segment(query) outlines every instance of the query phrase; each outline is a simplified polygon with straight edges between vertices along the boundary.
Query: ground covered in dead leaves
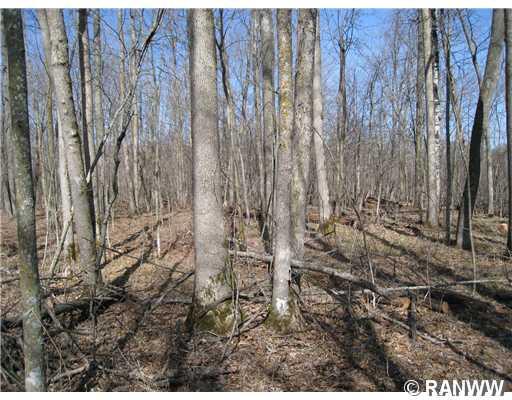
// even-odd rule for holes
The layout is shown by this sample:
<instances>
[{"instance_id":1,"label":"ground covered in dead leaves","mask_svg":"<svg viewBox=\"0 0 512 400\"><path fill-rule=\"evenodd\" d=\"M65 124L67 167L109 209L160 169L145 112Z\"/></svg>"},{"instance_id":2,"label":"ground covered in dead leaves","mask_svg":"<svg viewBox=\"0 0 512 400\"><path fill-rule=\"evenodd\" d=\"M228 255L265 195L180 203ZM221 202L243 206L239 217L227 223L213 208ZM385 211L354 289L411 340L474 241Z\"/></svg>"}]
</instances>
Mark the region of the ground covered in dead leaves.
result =
<instances>
[{"instance_id":1,"label":"ground covered in dead leaves","mask_svg":"<svg viewBox=\"0 0 512 400\"><path fill-rule=\"evenodd\" d=\"M191 211L182 210L166 215L159 227L160 247L155 217L148 214L133 218L117 215L110 230L103 275L112 292L111 299L97 305L95 323L84 310L58 315L60 327L50 319L45 322L50 390L139 391L175 390L180 391L401 391L407 379L505 379L508 390L512 390L512 288L507 276L512 263L504 257L505 238L497 233L498 218L477 217L475 222L476 262L472 263L471 253L443 245L442 231L429 230L419 224L416 216L388 215L374 225L371 215L367 216L362 228L340 225L326 236L315 232L308 236L306 256L310 262L325 264L388 288L415 285L438 286L430 290L417 291L417 339L413 344L408 331L408 311L400 306L400 293L385 299L359 293L357 287L319 273L307 272L301 279L300 305L303 325L290 335L280 335L264 324L271 293L268 265L243 257L233 257L233 266L239 288L237 299L244 320L227 338L209 333L190 335L184 327L192 293L194 254ZM50 306L76 301L82 296L79 273L73 266L59 265L57 279L47 280L57 240L46 233L44 215L38 216L38 246L46 304ZM1 319L12 322L20 315L17 273L17 250L14 220L2 214L1 273ZM21 328L2 326L2 390L22 390ZM254 220L247 234L247 248L255 252L263 252ZM439 286L475 278L482 280L504 280L463 286ZM431 304L442 301L449 304L449 312L434 311ZM426 340L421 333L438 341Z\"/></svg>"}]
</instances>

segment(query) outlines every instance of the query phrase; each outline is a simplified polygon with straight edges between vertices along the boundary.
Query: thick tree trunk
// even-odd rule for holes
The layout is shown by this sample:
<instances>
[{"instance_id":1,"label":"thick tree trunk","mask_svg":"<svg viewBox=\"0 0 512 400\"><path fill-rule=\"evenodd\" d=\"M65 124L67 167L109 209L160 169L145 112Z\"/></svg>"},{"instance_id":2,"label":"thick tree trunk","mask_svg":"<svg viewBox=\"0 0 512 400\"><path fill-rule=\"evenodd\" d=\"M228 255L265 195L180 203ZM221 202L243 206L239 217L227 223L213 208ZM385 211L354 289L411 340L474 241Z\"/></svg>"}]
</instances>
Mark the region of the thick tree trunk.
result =
<instances>
[{"instance_id":1,"label":"thick tree trunk","mask_svg":"<svg viewBox=\"0 0 512 400\"><path fill-rule=\"evenodd\" d=\"M224 241L224 231L221 180L218 149L218 121L215 40L213 10L191 9L188 15L188 23L190 46L191 121L193 161L193 213L195 260L196 269L193 306L191 320L202 329L225 332L231 328L233 321L229 316L231 312L231 305L220 306L219 303L230 294L229 280L227 273L228 256Z\"/></svg>"},{"instance_id":2,"label":"thick tree trunk","mask_svg":"<svg viewBox=\"0 0 512 400\"><path fill-rule=\"evenodd\" d=\"M46 384L43 335L41 312L41 294L38 268L35 211L35 197L33 184L30 137L27 84L24 35L21 11L4 9L2 13L3 30L7 47L7 55L10 107L10 122L15 155L16 205L17 234L19 255L20 289L22 298L23 322L23 343L25 379L25 391L46 391Z\"/></svg>"},{"instance_id":3,"label":"thick tree trunk","mask_svg":"<svg viewBox=\"0 0 512 400\"><path fill-rule=\"evenodd\" d=\"M273 195L274 165L275 114L274 73L274 36L272 10L268 9L260 10L261 19L260 23L262 47L263 91L263 152L265 184L265 202L263 211L265 218L263 237L265 244L265 250L269 251L271 246L272 220L271 216L273 207L272 199Z\"/></svg>"},{"instance_id":4,"label":"thick tree trunk","mask_svg":"<svg viewBox=\"0 0 512 400\"><path fill-rule=\"evenodd\" d=\"M278 9L277 14L279 82L279 131L277 145L277 161L275 223L275 244L272 299L271 320L274 324L275 328L281 331L287 331L290 327L294 314L289 292L291 271L290 224L290 193L292 174L292 154L291 141L293 121L293 96L291 18L291 9Z\"/></svg>"},{"instance_id":5,"label":"thick tree trunk","mask_svg":"<svg viewBox=\"0 0 512 400\"><path fill-rule=\"evenodd\" d=\"M505 32L506 54L505 79L506 83L506 117L507 139L508 176L508 226L507 245L508 249L512 254L512 10L506 8L505 13Z\"/></svg>"},{"instance_id":6,"label":"thick tree trunk","mask_svg":"<svg viewBox=\"0 0 512 400\"><path fill-rule=\"evenodd\" d=\"M294 258L302 261L304 254L305 218L306 205L307 185L309 174L311 137L313 129L313 85L314 53L316 30L316 23L317 9L300 9L297 29L299 37L297 59L297 67L295 77L295 106L293 141L293 170L291 210L292 214L292 247Z\"/></svg>"},{"instance_id":7,"label":"thick tree trunk","mask_svg":"<svg viewBox=\"0 0 512 400\"><path fill-rule=\"evenodd\" d=\"M101 272L96 269L96 244L94 238L94 225L89 205L87 184L82 155L82 148L73 101L72 89L70 76L68 54L68 43L62 10L54 9L47 9L46 13L49 27L52 50L52 76L55 87L55 92L63 138L66 150L71 193L74 212L73 218L77 235L82 269L86 274L86 280L93 293L97 285L102 284Z\"/></svg>"},{"instance_id":8,"label":"thick tree trunk","mask_svg":"<svg viewBox=\"0 0 512 400\"><path fill-rule=\"evenodd\" d=\"M481 152L481 144L483 136L488 129L488 124L491 101L497 85L503 44L504 30L504 13L503 9L495 9L493 12L490 43L488 50L485 70L480 89L479 96L474 118L470 143L468 172L459 214L457 237L457 245L467 250L471 249L471 245L470 220L472 217L478 193L480 176Z\"/></svg>"},{"instance_id":9,"label":"thick tree trunk","mask_svg":"<svg viewBox=\"0 0 512 400\"><path fill-rule=\"evenodd\" d=\"M314 74L313 83L313 142L315 154L316 174L319 199L320 217L322 223L330 219L331 209L329 202L329 190L327 182L327 177L325 163L323 125L322 85L321 64L320 31L320 18L318 14L316 29Z\"/></svg>"}]
</instances>

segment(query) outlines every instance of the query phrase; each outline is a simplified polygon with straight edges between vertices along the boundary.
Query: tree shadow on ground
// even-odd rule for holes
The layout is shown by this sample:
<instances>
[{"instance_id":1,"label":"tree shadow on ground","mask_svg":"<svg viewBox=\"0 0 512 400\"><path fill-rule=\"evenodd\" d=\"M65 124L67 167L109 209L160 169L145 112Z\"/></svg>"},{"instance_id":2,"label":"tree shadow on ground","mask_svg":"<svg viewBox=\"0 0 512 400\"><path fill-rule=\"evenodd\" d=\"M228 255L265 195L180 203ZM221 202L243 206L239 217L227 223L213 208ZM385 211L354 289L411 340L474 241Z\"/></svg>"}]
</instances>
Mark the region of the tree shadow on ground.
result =
<instances>
[{"instance_id":1,"label":"tree shadow on ground","mask_svg":"<svg viewBox=\"0 0 512 400\"><path fill-rule=\"evenodd\" d=\"M464 301L461 300L461 296L452 291L443 291L445 297L448 301L453 316L462 322L469 324L472 328L477 330L508 349L512 351L512 330L505 327L507 326L512 327L512 317L508 315L497 315L495 306L489 303L468 296L464 296ZM468 277L455 273L454 271L432 260L428 260L429 267L441 276L445 278L449 278L449 282L467 280ZM400 245L394 244L383 238L373 233L366 233L371 237L382 242L383 244L410 256L415 260L418 265L426 264L427 260L420 256L415 251L406 249ZM477 291L481 294L499 301L499 294L484 285L477 284ZM507 295L506 291L502 291L502 298ZM494 292L494 296L489 295Z\"/></svg>"},{"instance_id":2,"label":"tree shadow on ground","mask_svg":"<svg viewBox=\"0 0 512 400\"><path fill-rule=\"evenodd\" d=\"M368 383L373 386L372 390L385 391L402 391L404 383L409 379L413 378L410 373L398 365L388 354L384 346L380 341L374 327L374 322L367 318L356 318L351 315L348 304L344 305L346 312L339 318L340 326L335 326L320 319L314 318L321 330L327 333L342 350L342 355L349 363L353 373L346 370L341 372L337 379L340 383L338 387L343 390L365 390L359 379L355 380L355 376L360 375L364 376ZM310 315L308 320L312 320Z\"/></svg>"}]
</instances>

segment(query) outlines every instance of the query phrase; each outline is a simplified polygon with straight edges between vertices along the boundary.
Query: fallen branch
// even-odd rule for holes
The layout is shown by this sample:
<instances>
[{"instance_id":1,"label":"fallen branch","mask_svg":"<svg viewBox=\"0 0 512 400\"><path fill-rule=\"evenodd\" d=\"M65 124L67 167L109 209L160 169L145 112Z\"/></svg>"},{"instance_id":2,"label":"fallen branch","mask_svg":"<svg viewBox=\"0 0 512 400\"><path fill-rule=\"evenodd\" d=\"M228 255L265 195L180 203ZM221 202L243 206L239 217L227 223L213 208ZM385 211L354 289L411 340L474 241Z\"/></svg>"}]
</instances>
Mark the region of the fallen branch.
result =
<instances>
[{"instance_id":1,"label":"fallen branch","mask_svg":"<svg viewBox=\"0 0 512 400\"><path fill-rule=\"evenodd\" d=\"M383 293L403 292L419 290L441 289L443 288L461 285L467 285L481 283L508 283L508 279L483 279L481 280L476 280L460 281L448 283L442 283L430 285L406 286L399 287L385 288L378 288ZM356 293L370 294L373 291L366 289L357 289L349 291L351 294ZM349 292L341 290L340 291L333 289L333 292L338 295L342 295L349 294Z\"/></svg>"},{"instance_id":2,"label":"fallen branch","mask_svg":"<svg viewBox=\"0 0 512 400\"><path fill-rule=\"evenodd\" d=\"M309 271L318 272L337 277L343 280L348 281L364 288L385 298L387 297L383 293L379 287L368 281L360 279L349 273L339 271L334 268L291 259L291 266L296 269L309 270ZM262 254L250 252L230 251L230 255L251 258L267 262L272 262L273 256L266 254Z\"/></svg>"}]
</instances>

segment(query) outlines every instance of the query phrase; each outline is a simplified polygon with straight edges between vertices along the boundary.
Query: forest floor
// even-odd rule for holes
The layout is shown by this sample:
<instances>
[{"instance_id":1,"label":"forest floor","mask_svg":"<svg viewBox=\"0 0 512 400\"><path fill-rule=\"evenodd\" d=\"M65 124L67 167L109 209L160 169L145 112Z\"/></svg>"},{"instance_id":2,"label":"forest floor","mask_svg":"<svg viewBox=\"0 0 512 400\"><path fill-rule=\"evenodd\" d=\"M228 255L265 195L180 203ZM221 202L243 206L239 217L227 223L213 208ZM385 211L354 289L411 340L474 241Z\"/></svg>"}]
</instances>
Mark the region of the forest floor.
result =
<instances>
[{"instance_id":1,"label":"forest floor","mask_svg":"<svg viewBox=\"0 0 512 400\"><path fill-rule=\"evenodd\" d=\"M408 334L408 312L401 304L408 292L397 293L392 299L377 298L375 302L372 294L357 293L357 287L316 272L306 272L301 279L300 307L302 315L302 325L289 335L276 334L265 322L271 291L268 265L250 258L232 257L240 295L238 299L244 318L241 328L228 337L220 337L210 333L187 335L184 323L192 297L194 255L191 211L181 210L164 216L164 221L160 226L161 248L158 256L155 216L146 214L133 218L117 214L110 231L103 276L113 293L96 311L96 325L83 309L58 315L58 321L45 321L45 332L50 390L139 391L175 390L184 391L402 391L405 380L412 379L422 382L427 379L504 379L506 390L512 390L512 286L506 278L512 263L504 257L506 238L496 230L500 218L476 217L474 224L476 272L473 265L471 253L444 245L442 229L426 229L414 214L388 214L376 225L370 215L363 230L344 225L336 225L336 232L326 236L311 233L306 243L306 257L310 262L328 265L370 281L370 264L376 285L383 287L447 284L475 279L504 280L500 283L490 282L417 291L416 312L418 336L414 344ZM1 319L14 321L20 315L20 295L17 277L17 251L15 221L4 214L1 218ZM2 326L2 390L21 390L21 328ZM73 302L83 296L78 271L61 263L55 280L43 280L46 306ZM57 239L46 235L44 215L38 215L38 249L43 279L47 278ZM263 253L256 222L246 231L248 251ZM444 312L430 305L445 301L450 308ZM341 290L351 294L334 294Z\"/></svg>"}]
</instances>

